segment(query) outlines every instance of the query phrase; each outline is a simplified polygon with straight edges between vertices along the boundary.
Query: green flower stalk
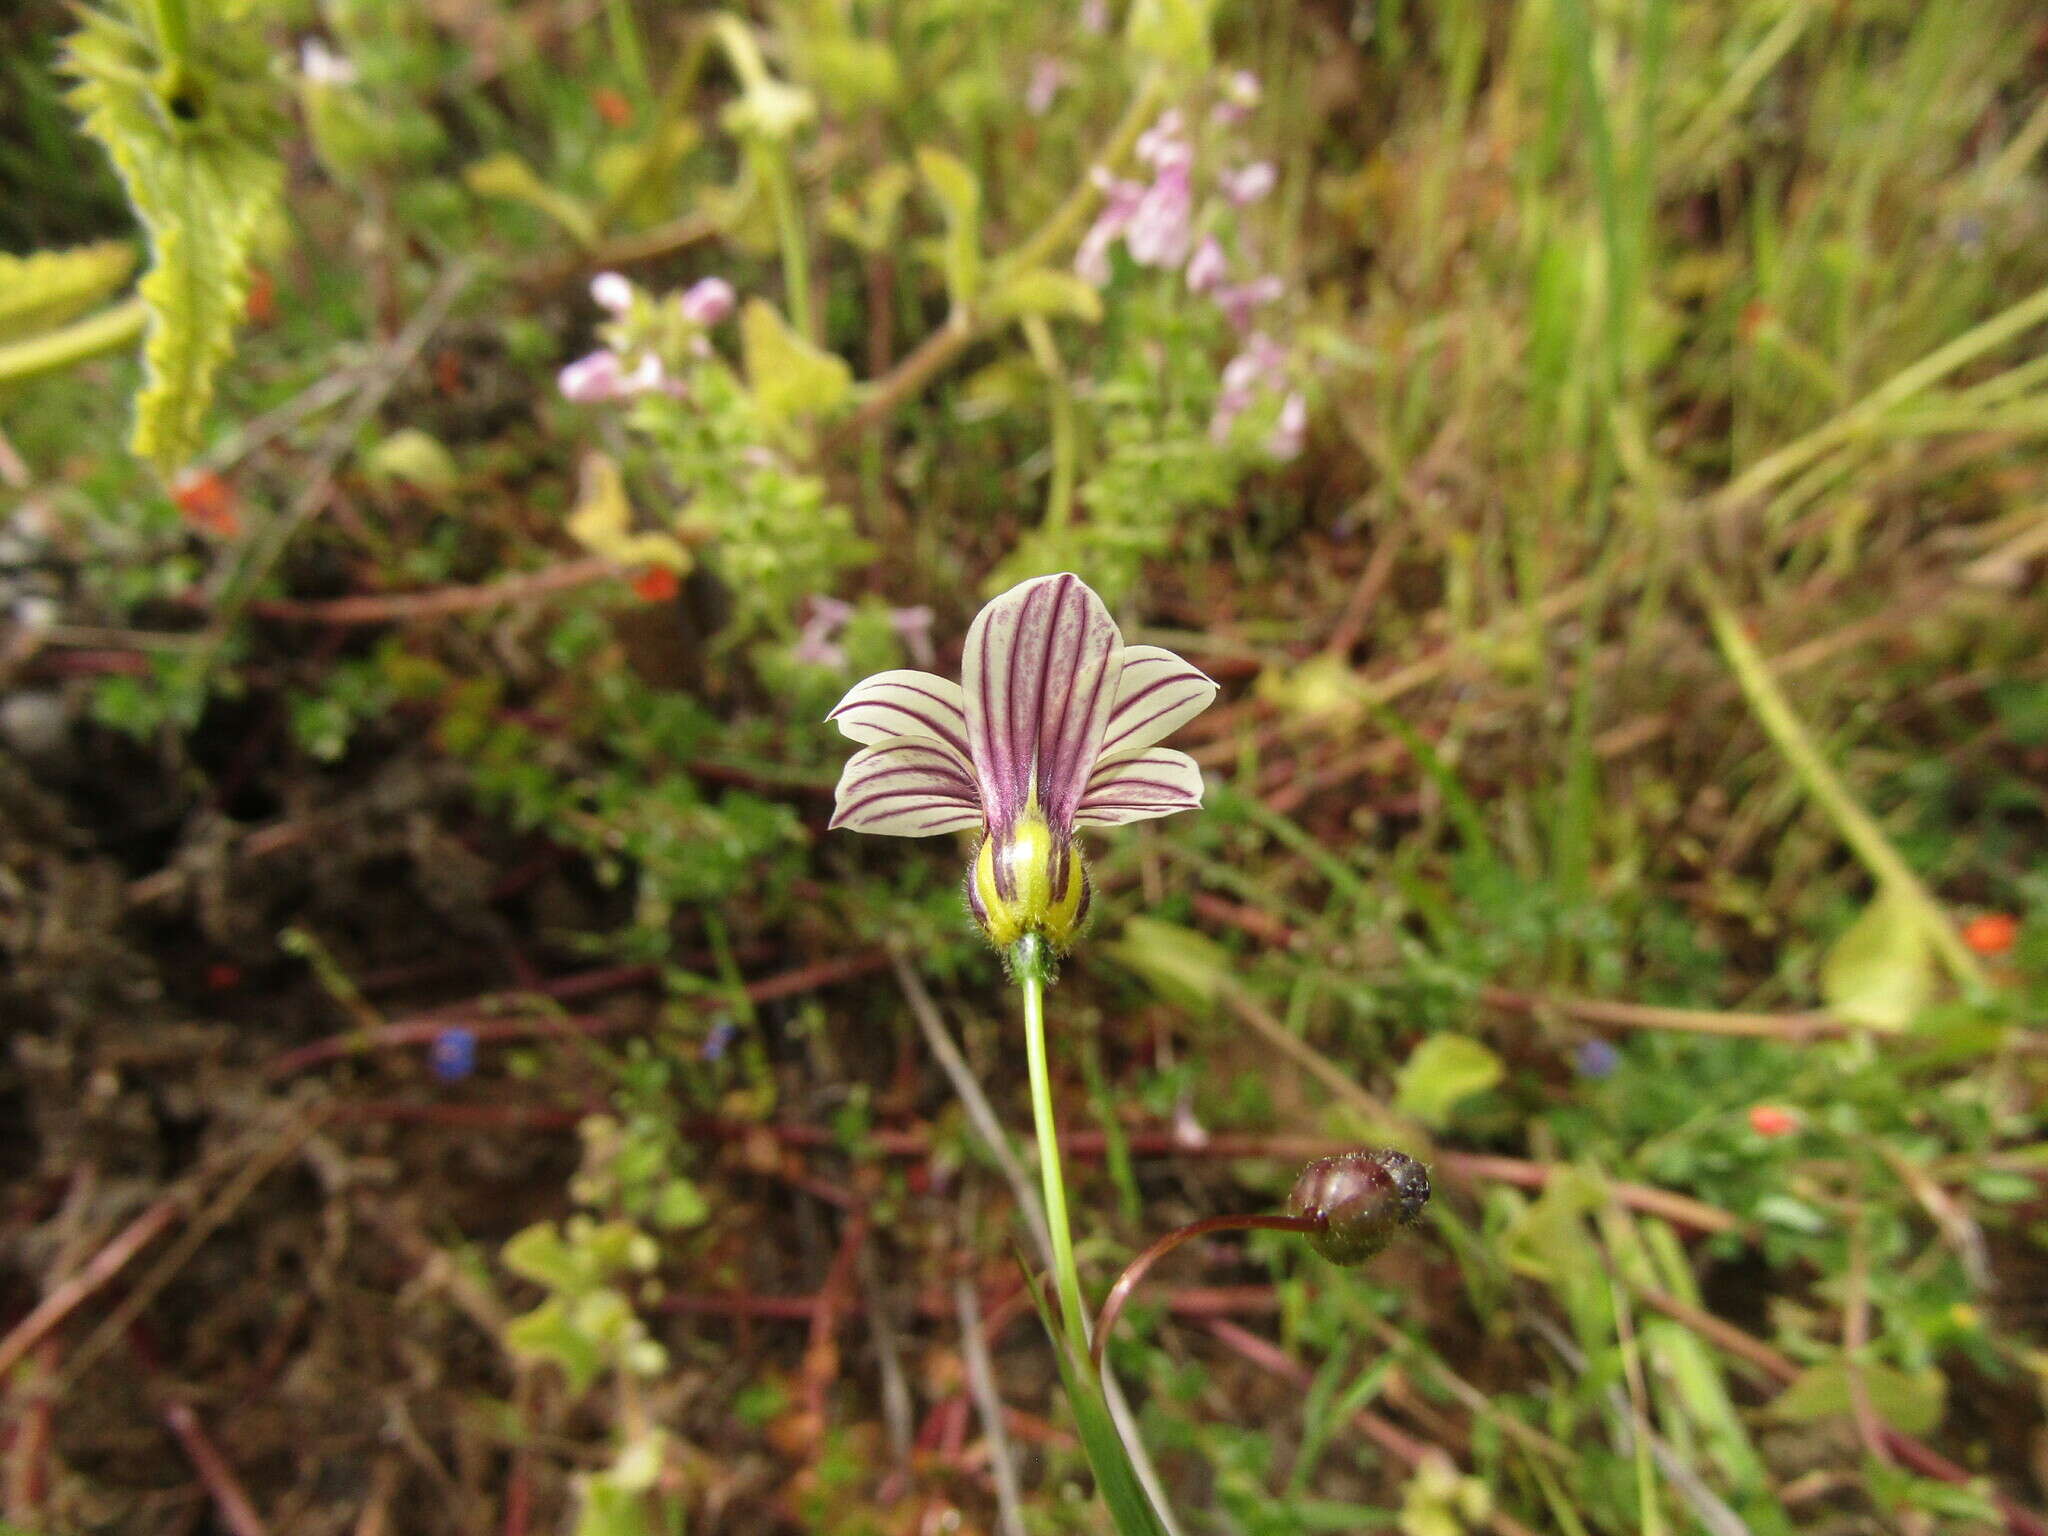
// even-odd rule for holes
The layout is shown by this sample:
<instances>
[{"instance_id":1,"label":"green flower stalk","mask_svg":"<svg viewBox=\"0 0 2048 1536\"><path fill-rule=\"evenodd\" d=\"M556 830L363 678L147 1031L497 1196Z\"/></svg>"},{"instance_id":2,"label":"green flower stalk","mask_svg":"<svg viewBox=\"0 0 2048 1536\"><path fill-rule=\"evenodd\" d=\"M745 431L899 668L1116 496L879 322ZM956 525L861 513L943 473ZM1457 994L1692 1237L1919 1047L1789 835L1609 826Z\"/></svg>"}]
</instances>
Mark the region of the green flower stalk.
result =
<instances>
[{"instance_id":1,"label":"green flower stalk","mask_svg":"<svg viewBox=\"0 0 2048 1536\"><path fill-rule=\"evenodd\" d=\"M1003 957L1022 992L1031 1092L1063 1329L1077 1359L1087 1359L1087 1325L1067 1215L1047 1061L1043 998L1057 962L1075 943L1087 923L1093 891L1075 838L1080 828L1116 826L1200 807L1204 781L1191 757L1156 744L1214 700L1217 684L1178 655L1154 646L1128 646L1097 594L1073 574L1027 580L987 604L968 631L959 683L921 671L885 671L855 686L828 717L864 748L849 759L838 785L833 826L903 837L973 830L979 840L963 886L970 913Z\"/></svg>"}]
</instances>

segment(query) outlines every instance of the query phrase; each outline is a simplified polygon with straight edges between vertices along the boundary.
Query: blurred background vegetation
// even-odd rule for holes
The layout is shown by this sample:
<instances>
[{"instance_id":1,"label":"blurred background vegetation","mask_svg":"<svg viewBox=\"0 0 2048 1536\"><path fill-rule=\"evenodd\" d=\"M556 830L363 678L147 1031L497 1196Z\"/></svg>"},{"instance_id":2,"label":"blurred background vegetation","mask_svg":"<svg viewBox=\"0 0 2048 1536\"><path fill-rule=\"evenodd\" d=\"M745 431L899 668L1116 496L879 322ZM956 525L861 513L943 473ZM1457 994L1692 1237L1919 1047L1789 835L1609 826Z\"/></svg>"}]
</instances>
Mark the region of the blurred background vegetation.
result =
<instances>
[{"instance_id":1,"label":"blurred background vegetation","mask_svg":"<svg viewBox=\"0 0 2048 1536\"><path fill-rule=\"evenodd\" d=\"M2048 1145L2040 1137L2048 967L2048 22L2024 0L1083 0L795 0L734 13L632 0L102 0L93 11L24 0L0 22L0 1176L0 1515L27 1531L1046 1532L1104 1530L1022 1275L1024 1074L1012 1006L960 900L961 848L824 833L844 744L821 718L854 679L892 665L951 672L979 601L1022 576L1071 568L1104 593L1130 639L1179 649L1225 686L1180 741L1211 774L1207 809L1100 841L1095 928L1056 989L1054 1053L1084 1271L1095 1285L1180 1221L1276 1207L1304 1158L1371 1139L1423 1156L1439 1187L1427 1226L1363 1271L1332 1271L1281 1233L1184 1249L1143 1290L1109 1351L1177 1531L2039 1532L2048 1485Z\"/></svg>"}]
</instances>

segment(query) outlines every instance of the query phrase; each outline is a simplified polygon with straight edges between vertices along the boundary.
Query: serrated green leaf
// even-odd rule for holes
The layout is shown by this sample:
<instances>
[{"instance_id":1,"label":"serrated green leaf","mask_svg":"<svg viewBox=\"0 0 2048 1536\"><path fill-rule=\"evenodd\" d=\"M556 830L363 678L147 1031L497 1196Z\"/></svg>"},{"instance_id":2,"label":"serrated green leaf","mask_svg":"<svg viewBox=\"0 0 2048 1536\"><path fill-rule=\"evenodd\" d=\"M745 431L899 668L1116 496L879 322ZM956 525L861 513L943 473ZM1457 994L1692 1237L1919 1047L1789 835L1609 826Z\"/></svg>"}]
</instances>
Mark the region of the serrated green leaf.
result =
<instances>
[{"instance_id":1,"label":"serrated green leaf","mask_svg":"<svg viewBox=\"0 0 2048 1536\"><path fill-rule=\"evenodd\" d=\"M105 241L58 251L41 251L22 256L0 253L0 343L36 332L61 326L117 291L133 271L137 257L134 248L125 241Z\"/></svg>"},{"instance_id":2,"label":"serrated green leaf","mask_svg":"<svg viewBox=\"0 0 2048 1536\"><path fill-rule=\"evenodd\" d=\"M1505 1074L1500 1057L1483 1043L1461 1035L1439 1034L1428 1037L1414 1050L1398 1076L1395 1107L1433 1127L1443 1127L1460 1101L1495 1086Z\"/></svg>"},{"instance_id":3,"label":"serrated green leaf","mask_svg":"<svg viewBox=\"0 0 2048 1536\"><path fill-rule=\"evenodd\" d=\"M1898 1030L1909 1024L1931 996L1933 982L1932 957L1925 929L1912 905L1883 888L1830 949L1821 966L1821 991L1829 1010L1848 1022L1875 1029Z\"/></svg>"},{"instance_id":4,"label":"serrated green leaf","mask_svg":"<svg viewBox=\"0 0 2048 1536\"><path fill-rule=\"evenodd\" d=\"M530 206L548 216L585 249L597 244L598 232L593 214L579 200L546 183L526 161L511 151L502 151L470 164L463 172L465 185L479 196L498 198Z\"/></svg>"},{"instance_id":5,"label":"serrated green leaf","mask_svg":"<svg viewBox=\"0 0 2048 1536\"><path fill-rule=\"evenodd\" d=\"M917 167L945 213L947 228L941 263L946 277L949 296L956 307L966 307L978 291L981 274L980 233L979 222L981 191L978 179L963 161L946 150L928 146L916 150Z\"/></svg>"},{"instance_id":6,"label":"serrated green leaf","mask_svg":"<svg viewBox=\"0 0 2048 1536\"><path fill-rule=\"evenodd\" d=\"M1100 291L1074 273L1045 268L1028 269L1007 280L987 299L985 306L991 319L1004 320L1029 316L1076 318L1094 324L1103 315Z\"/></svg>"},{"instance_id":7,"label":"serrated green leaf","mask_svg":"<svg viewBox=\"0 0 2048 1536\"><path fill-rule=\"evenodd\" d=\"M851 370L842 358L805 340L792 329L772 303L756 297L745 304L741 319L741 341L748 383L758 406L770 421L780 423L799 417L827 414L845 401L852 385Z\"/></svg>"},{"instance_id":8,"label":"serrated green leaf","mask_svg":"<svg viewBox=\"0 0 2048 1536\"><path fill-rule=\"evenodd\" d=\"M503 1261L514 1273L558 1291L574 1293L594 1281L589 1265L566 1243L552 1222L542 1222L523 1229L507 1241L502 1251Z\"/></svg>"},{"instance_id":9,"label":"serrated green leaf","mask_svg":"<svg viewBox=\"0 0 2048 1536\"><path fill-rule=\"evenodd\" d=\"M511 1321L505 1331L505 1345L516 1354L553 1362L561 1367L573 1393L580 1395L594 1383L605 1367L605 1356L597 1341L572 1322L562 1299L554 1296L536 1309Z\"/></svg>"},{"instance_id":10,"label":"serrated green leaf","mask_svg":"<svg viewBox=\"0 0 2048 1536\"><path fill-rule=\"evenodd\" d=\"M65 69L78 82L70 96L87 133L106 148L148 236L152 260L138 291L149 308L146 383L136 402L133 449L167 473L192 458L201 445L204 418L245 308L250 260L257 236L279 203L283 169L274 151L282 130L261 22L202 0L191 0L191 35L185 56L171 59L155 31L153 12L139 9L136 20L105 10L87 10L67 45Z\"/></svg>"}]
</instances>

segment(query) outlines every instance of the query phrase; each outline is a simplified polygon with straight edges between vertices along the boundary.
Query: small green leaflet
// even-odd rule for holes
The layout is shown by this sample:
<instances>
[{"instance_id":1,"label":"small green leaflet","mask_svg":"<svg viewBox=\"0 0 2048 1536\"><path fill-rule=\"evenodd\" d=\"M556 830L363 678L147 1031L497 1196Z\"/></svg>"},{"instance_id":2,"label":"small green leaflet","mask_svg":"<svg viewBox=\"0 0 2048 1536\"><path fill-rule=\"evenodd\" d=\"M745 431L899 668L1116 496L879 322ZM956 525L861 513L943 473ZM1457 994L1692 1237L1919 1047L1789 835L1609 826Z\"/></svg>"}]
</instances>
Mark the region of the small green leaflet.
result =
<instances>
[{"instance_id":1,"label":"small green leaflet","mask_svg":"<svg viewBox=\"0 0 2048 1536\"><path fill-rule=\"evenodd\" d=\"M251 253L259 231L277 206L282 185L275 83L258 23L220 14L211 0L192 0L191 57L168 57L148 7L132 4L86 10L67 47L66 70L79 82L70 95L88 133L106 148L149 237L152 263L138 290L150 314L145 354L149 375L136 403L133 449L168 475L196 455L218 372L232 352L234 333L244 311Z\"/></svg>"}]
</instances>

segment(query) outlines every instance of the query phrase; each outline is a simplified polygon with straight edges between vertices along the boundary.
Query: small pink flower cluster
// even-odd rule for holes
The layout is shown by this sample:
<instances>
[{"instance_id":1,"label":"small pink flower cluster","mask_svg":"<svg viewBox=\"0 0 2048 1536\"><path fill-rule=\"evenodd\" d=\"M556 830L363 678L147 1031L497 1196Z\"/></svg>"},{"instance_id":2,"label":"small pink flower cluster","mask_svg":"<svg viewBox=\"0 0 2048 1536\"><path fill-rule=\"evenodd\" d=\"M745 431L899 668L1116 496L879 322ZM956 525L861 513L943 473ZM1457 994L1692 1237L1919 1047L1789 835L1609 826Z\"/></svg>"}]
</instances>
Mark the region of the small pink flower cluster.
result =
<instances>
[{"instance_id":1,"label":"small pink flower cluster","mask_svg":"<svg viewBox=\"0 0 2048 1536\"><path fill-rule=\"evenodd\" d=\"M615 347L606 347L564 366L557 379L563 397L577 403L616 401L656 391L679 396L686 392L681 380L670 378L654 351L642 349L630 360ZM729 281L713 276L697 282L676 301L681 318L700 331L714 326L731 314L737 297ZM595 302L618 320L624 320L633 309L636 294L630 282L618 272L602 272L591 281L591 293Z\"/></svg>"},{"instance_id":2,"label":"small pink flower cluster","mask_svg":"<svg viewBox=\"0 0 2048 1536\"><path fill-rule=\"evenodd\" d=\"M1268 455L1285 462L1300 453L1306 429L1306 399L1291 387L1287 354L1255 325L1258 311L1282 298L1286 286L1276 273L1261 273L1235 280L1224 242L1211 230L1196 238L1195 151L1180 110L1168 110L1136 143L1135 156L1152 172L1150 182L1116 177L1099 167L1094 174L1105 204L1076 252L1075 271L1098 288L1110 281L1110 253L1119 240L1137 265L1181 272L1190 292L1209 297L1245 343L1227 367L1210 429L1214 442L1227 442L1239 417L1266 391L1284 391L1278 419L1264 446ZM1278 180L1272 162L1259 160L1217 174L1215 188L1232 210L1243 210L1270 195ZM1229 78L1211 121L1227 128L1242 125L1259 99L1258 78L1242 70Z\"/></svg>"},{"instance_id":3,"label":"small pink flower cluster","mask_svg":"<svg viewBox=\"0 0 2048 1536\"><path fill-rule=\"evenodd\" d=\"M820 594L810 598L810 612L792 653L799 661L836 669L846 663L845 651L837 640L855 612L853 604ZM919 665L929 667L935 660L929 633L934 619L933 609L922 605L890 610L890 624Z\"/></svg>"}]
</instances>

